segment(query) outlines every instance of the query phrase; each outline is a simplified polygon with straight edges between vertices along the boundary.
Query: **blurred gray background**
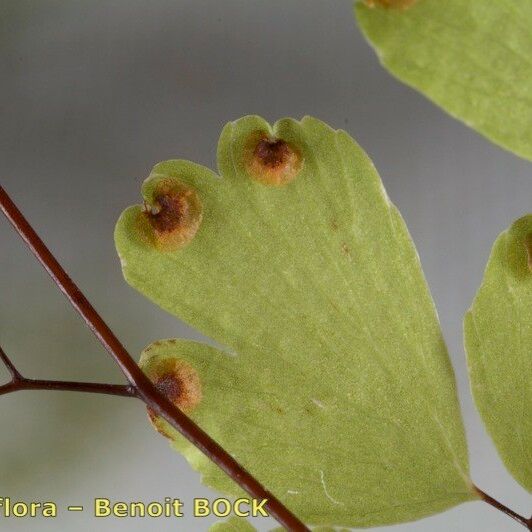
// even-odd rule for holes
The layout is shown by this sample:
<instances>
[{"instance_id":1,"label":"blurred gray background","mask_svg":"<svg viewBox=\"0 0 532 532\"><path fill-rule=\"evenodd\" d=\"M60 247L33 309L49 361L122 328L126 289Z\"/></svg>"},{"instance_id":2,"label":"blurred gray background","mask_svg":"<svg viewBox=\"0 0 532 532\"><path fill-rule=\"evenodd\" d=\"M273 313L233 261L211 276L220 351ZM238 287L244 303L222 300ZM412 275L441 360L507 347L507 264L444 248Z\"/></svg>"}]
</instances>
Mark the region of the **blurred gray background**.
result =
<instances>
[{"instance_id":1,"label":"blurred gray background","mask_svg":"<svg viewBox=\"0 0 532 532\"><path fill-rule=\"evenodd\" d=\"M470 445L473 478L481 487L528 516L531 499L504 470L471 402L462 345L462 317L478 286L493 240L512 220L531 210L532 165L493 145L385 73L353 21L351 1L268 0L110 0L0 0L0 179L55 253L135 357L148 342L168 336L200 337L129 288L123 281L112 238L114 223L123 207L139 201L139 185L154 163L169 158L187 158L214 168L217 138L224 123L253 112L271 119L312 114L353 135L373 158L392 200L399 206L414 237L437 305L456 371ZM185 462L146 422L144 408L129 399L60 393L26 392L0 398L0 497L57 501L58 505L83 504L90 509L93 497L150 501L170 495L188 501L197 496L212 496ZM28 377L121 381L119 372L6 223L0 219L0 340ZM57 520L0 520L2 530L26 531L207 530L210 520L93 519L90 510L82 514L61 514ZM522 528L482 503L470 503L426 520L389 528L398 531L514 531ZM262 521L258 524L264 531L273 523Z\"/></svg>"}]
</instances>

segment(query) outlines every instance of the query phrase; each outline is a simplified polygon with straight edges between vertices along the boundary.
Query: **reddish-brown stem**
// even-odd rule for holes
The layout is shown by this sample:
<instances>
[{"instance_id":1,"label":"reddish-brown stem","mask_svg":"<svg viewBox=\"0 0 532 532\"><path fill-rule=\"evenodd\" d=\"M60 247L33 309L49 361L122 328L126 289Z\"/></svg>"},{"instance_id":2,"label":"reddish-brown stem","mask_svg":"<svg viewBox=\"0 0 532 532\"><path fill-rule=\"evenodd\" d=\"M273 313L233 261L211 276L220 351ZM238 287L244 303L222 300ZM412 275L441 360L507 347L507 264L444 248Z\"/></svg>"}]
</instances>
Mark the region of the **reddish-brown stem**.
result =
<instances>
[{"instance_id":1,"label":"reddish-brown stem","mask_svg":"<svg viewBox=\"0 0 532 532\"><path fill-rule=\"evenodd\" d=\"M105 384L85 382L59 381L51 380L29 379L23 379L17 382L13 382L0 386L0 395L25 390L69 391L102 394L129 397L137 397L136 389L129 385Z\"/></svg>"},{"instance_id":2,"label":"reddish-brown stem","mask_svg":"<svg viewBox=\"0 0 532 532\"><path fill-rule=\"evenodd\" d=\"M0 207L13 226L54 281L118 365L128 381L135 389L139 398L157 415L161 416L224 471L244 490L255 498L269 500L265 506L272 517L289 530L300 531L309 531L307 527L271 493L262 486L256 479L213 439L165 397L158 392L111 330L68 275L34 230L4 189L0 185Z\"/></svg>"},{"instance_id":3,"label":"reddish-brown stem","mask_svg":"<svg viewBox=\"0 0 532 532\"><path fill-rule=\"evenodd\" d=\"M17 381L22 379L21 375L15 366L0 346L0 359L4 364L8 370L12 378L12 381Z\"/></svg>"},{"instance_id":4,"label":"reddish-brown stem","mask_svg":"<svg viewBox=\"0 0 532 532\"><path fill-rule=\"evenodd\" d=\"M20 377L0 386L0 396L10 393L26 390L66 391L92 393L128 397L137 397L137 391L132 385L104 384L100 383L80 382L51 380L33 379L29 379Z\"/></svg>"},{"instance_id":5,"label":"reddish-brown stem","mask_svg":"<svg viewBox=\"0 0 532 532\"><path fill-rule=\"evenodd\" d=\"M106 384L96 383L53 380L33 379L26 378L21 374L0 345L0 359L4 364L8 370L12 378L10 382L0 386L0 395L26 390L68 391L102 394L129 397L138 397L137 389L131 385Z\"/></svg>"},{"instance_id":6,"label":"reddish-brown stem","mask_svg":"<svg viewBox=\"0 0 532 532\"><path fill-rule=\"evenodd\" d=\"M475 489L479 495L482 500L493 507L507 515L522 525L530 531L532 531L532 516L529 520L518 514L506 506L489 495L479 488L475 486Z\"/></svg>"}]
</instances>

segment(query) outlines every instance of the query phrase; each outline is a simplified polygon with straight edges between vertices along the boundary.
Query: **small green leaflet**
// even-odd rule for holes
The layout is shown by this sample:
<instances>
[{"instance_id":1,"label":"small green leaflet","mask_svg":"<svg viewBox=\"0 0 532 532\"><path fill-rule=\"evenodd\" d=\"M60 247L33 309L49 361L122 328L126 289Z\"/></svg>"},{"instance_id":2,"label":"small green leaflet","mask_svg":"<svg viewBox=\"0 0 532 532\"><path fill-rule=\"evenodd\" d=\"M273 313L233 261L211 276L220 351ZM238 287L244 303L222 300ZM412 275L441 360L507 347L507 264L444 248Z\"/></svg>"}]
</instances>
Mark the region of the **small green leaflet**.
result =
<instances>
[{"instance_id":1,"label":"small green leaflet","mask_svg":"<svg viewBox=\"0 0 532 532\"><path fill-rule=\"evenodd\" d=\"M222 350L188 340L167 340L153 343L142 353L141 366L159 387L309 525L370 526L417 519L478 497L469 479L467 450L456 393L454 375L415 248L400 214L389 200L370 158L344 131L335 131L315 118L280 120L272 127L260 117L248 116L225 126L218 145L219 177L207 168L178 159L157 164L143 186L144 206L129 207L119 218L114 236L126 280L149 299L222 345ZM232 481L164 421L153 419L157 427L203 476L204 483L227 494L242 495Z\"/></svg>"},{"instance_id":2,"label":"small green leaflet","mask_svg":"<svg viewBox=\"0 0 532 532\"><path fill-rule=\"evenodd\" d=\"M505 464L513 475L528 491L532 492L532 308L532 213L518 220L496 239L486 270L482 284L471 308L465 318L465 339L472 390L477 406Z\"/></svg>"},{"instance_id":3,"label":"small green leaflet","mask_svg":"<svg viewBox=\"0 0 532 532\"><path fill-rule=\"evenodd\" d=\"M420 91L451 114L498 144L527 159L532 159L532 4L529 0L417 0L402 3L414 5L401 9L382 7L381 3L395 4L401 0L374 0L374 8L363 2L356 3L356 15L361 29L376 51L383 65L402 81Z\"/></svg>"}]
</instances>

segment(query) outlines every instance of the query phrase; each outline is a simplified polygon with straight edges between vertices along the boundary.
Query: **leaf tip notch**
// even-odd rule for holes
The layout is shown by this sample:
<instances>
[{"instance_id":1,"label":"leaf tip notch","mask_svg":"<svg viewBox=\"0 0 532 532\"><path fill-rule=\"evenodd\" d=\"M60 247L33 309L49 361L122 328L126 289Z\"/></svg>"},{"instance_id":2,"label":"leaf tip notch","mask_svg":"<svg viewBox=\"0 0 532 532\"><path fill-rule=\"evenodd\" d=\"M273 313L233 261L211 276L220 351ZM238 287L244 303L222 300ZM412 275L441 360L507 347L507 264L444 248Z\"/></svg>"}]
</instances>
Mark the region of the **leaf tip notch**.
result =
<instances>
[{"instance_id":1,"label":"leaf tip notch","mask_svg":"<svg viewBox=\"0 0 532 532\"><path fill-rule=\"evenodd\" d=\"M302 168L303 164L303 159L299 150L290 143L282 139L274 137L263 133L252 135L248 142L247 149L244 150L244 165L249 175L255 180L265 185L280 186L288 184L298 175Z\"/></svg>"},{"instance_id":2,"label":"leaf tip notch","mask_svg":"<svg viewBox=\"0 0 532 532\"><path fill-rule=\"evenodd\" d=\"M202 218L202 203L196 190L192 187L175 178L155 176L148 178L143 187L144 204L141 210L141 225L143 232L160 251L174 251L186 245L192 240L200 226Z\"/></svg>"}]
</instances>

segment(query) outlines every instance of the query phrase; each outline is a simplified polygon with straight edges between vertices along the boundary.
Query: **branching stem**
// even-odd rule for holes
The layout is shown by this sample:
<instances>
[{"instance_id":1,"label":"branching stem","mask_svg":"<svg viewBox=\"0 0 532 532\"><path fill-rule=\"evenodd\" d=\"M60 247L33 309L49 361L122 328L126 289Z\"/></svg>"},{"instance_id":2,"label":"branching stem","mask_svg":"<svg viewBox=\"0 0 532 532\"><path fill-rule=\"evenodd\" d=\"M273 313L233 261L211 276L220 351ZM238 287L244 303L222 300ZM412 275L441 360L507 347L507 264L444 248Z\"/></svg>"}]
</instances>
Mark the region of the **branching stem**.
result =
<instances>
[{"instance_id":1,"label":"branching stem","mask_svg":"<svg viewBox=\"0 0 532 532\"><path fill-rule=\"evenodd\" d=\"M268 499L267 507L270 514L282 525L289 530L298 531L310 530L276 498L269 492L228 453L189 418L157 391L107 325L74 283L42 241L2 187L0 185L0 206L3 212L60 289L119 366L129 383L126 385L47 380L28 379L23 377L0 346L0 359L8 370L12 378L10 382L0 386L0 395L26 390L59 390L113 395L139 398L157 414L161 416L230 476L241 488L257 499ZM490 496L480 489L475 487L481 499L518 522L532 532L532 518L526 519Z\"/></svg>"},{"instance_id":2,"label":"branching stem","mask_svg":"<svg viewBox=\"0 0 532 532\"><path fill-rule=\"evenodd\" d=\"M63 381L53 380L31 379L23 377L11 362L0 346L0 358L4 363L12 375L12 381L0 386L0 396L6 394L24 390L70 391L111 395L127 397L137 397L137 389L130 385L106 384L83 382Z\"/></svg>"},{"instance_id":3,"label":"branching stem","mask_svg":"<svg viewBox=\"0 0 532 532\"><path fill-rule=\"evenodd\" d=\"M138 398L142 400L156 415L161 416L224 471L244 490L256 499L267 499L265 506L273 517L288 530L301 531L310 531L305 525L271 493L267 490L222 447L156 389L108 326L68 275L26 219L4 189L0 185L0 207L13 226L39 261L85 322L118 365ZM7 366L14 378L7 386L9 391L16 391L12 388L21 379L8 358ZM6 361L5 355L1 358ZM86 387L83 391L89 391Z\"/></svg>"},{"instance_id":4,"label":"branching stem","mask_svg":"<svg viewBox=\"0 0 532 532\"><path fill-rule=\"evenodd\" d=\"M106 384L82 382L27 379L23 379L17 382L13 382L0 386L0 395L25 390L67 391L78 392L112 395L126 397L137 397L137 392L132 386L128 385Z\"/></svg>"},{"instance_id":5,"label":"branching stem","mask_svg":"<svg viewBox=\"0 0 532 532\"><path fill-rule=\"evenodd\" d=\"M14 382L22 379L21 375L15 366L1 347L0 348L0 359L4 364L8 370L12 378L12 382Z\"/></svg>"}]
</instances>

